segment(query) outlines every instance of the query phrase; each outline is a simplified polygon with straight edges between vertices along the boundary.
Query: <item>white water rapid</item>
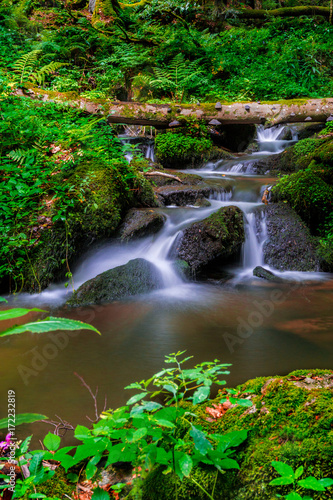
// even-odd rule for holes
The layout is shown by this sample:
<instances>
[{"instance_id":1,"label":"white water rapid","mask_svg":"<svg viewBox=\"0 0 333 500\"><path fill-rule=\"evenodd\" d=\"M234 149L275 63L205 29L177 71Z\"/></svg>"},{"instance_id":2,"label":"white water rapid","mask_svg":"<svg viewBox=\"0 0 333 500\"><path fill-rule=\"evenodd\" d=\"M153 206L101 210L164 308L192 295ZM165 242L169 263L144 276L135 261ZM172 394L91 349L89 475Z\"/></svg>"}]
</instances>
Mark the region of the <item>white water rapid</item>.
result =
<instances>
[{"instance_id":1,"label":"white water rapid","mask_svg":"<svg viewBox=\"0 0 333 500\"><path fill-rule=\"evenodd\" d=\"M212 187L212 193L209 198L210 207L196 207L192 206L182 207L172 206L156 209L166 216L164 227L156 234L125 244L113 239L101 247L90 251L75 268L73 275L75 289L83 283L103 272L124 264L133 259L143 258L151 262L159 269L164 285L163 293L170 296L193 297L193 287L199 287L194 283L189 284L177 271L174 265L175 259L175 248L184 229L194 222L202 220L222 207L232 205L238 206L244 213L246 239L243 246L241 259L238 266L232 265L230 270L234 275L232 282L236 284L244 280L253 279L253 268L264 265L263 246L267 237L265 216L259 208L264 206L261 201L262 193L269 181L266 177L252 174L252 166L257 153L230 160L222 160L207 164L203 169L187 170L185 172L200 175ZM268 130L258 126L258 143L266 155L272 154L294 141L278 140L285 127L274 127ZM42 303L60 303L67 299L68 290L62 285L52 285L35 299ZM273 270L275 274L283 274L294 279L304 279L304 273L283 273ZM154 161L154 145L148 145L146 157ZM318 273L306 273L306 279L318 279ZM129 162L131 157L127 155Z\"/></svg>"}]
</instances>

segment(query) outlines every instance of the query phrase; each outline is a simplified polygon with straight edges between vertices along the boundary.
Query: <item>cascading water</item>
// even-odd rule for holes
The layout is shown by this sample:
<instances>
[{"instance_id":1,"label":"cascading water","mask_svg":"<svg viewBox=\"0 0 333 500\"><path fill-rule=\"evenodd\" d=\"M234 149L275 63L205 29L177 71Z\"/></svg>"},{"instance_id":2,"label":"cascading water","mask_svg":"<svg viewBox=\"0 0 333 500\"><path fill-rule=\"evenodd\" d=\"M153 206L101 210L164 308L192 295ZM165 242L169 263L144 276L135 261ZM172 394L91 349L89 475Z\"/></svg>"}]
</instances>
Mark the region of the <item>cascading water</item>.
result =
<instances>
[{"instance_id":1,"label":"cascading water","mask_svg":"<svg viewBox=\"0 0 333 500\"><path fill-rule=\"evenodd\" d=\"M211 207L168 207L158 209L166 215L167 220L161 231L153 236L146 237L126 245L118 243L114 240L85 258L74 274L74 282L76 288L86 281L105 271L126 264L130 259L143 258L151 262L159 269L166 289L173 290L184 287L184 279L178 274L174 264L175 259L172 253L174 247L183 230L192 223L204 219L222 207L232 205L238 206L244 214L246 238L242 251L241 267L235 271L237 275L236 282L251 275L254 267L264 265L263 246L267 235L264 211L260 211L262 193L267 183L267 177L249 176L245 165L236 158L232 160L220 160L215 163L211 163L201 170L187 170L188 173L198 174L211 185L212 191L209 197ZM258 126L258 142L269 144L280 142L278 138L283 131L283 127L274 127L270 129L264 129ZM45 298L49 295L52 298L65 295L64 287L53 286L42 294ZM152 143L147 146L146 157L154 161L154 151ZM130 161L132 155L128 154L126 158ZM266 151L266 156L273 153ZM281 141L285 143L292 141Z\"/></svg>"},{"instance_id":2,"label":"cascading water","mask_svg":"<svg viewBox=\"0 0 333 500\"><path fill-rule=\"evenodd\" d=\"M155 162L155 161L154 144L148 144L145 156L145 158L150 160L151 162Z\"/></svg>"},{"instance_id":3,"label":"cascading water","mask_svg":"<svg viewBox=\"0 0 333 500\"><path fill-rule=\"evenodd\" d=\"M283 134L285 130L285 126L280 125L273 127L265 129L263 125L259 125L257 129L257 141L259 145L259 153L280 153L289 146L293 144L297 141L297 132L293 131L293 129L289 129L289 132L292 138L291 140L283 139Z\"/></svg>"},{"instance_id":4,"label":"cascading water","mask_svg":"<svg viewBox=\"0 0 333 500\"><path fill-rule=\"evenodd\" d=\"M266 223L264 213L252 213L245 214L245 229L246 237L242 252L242 261L244 272L252 271L255 267L264 265L263 246L267 236Z\"/></svg>"}]
</instances>

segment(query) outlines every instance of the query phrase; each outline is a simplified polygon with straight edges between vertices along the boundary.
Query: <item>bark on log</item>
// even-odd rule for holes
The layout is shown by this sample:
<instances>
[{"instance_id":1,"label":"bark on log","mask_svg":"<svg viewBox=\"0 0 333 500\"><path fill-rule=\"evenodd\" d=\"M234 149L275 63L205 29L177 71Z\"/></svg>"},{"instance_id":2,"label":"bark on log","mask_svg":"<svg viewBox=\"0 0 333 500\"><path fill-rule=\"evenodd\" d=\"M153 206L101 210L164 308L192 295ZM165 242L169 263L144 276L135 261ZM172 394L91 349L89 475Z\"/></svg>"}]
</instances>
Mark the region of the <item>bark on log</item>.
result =
<instances>
[{"instance_id":1,"label":"bark on log","mask_svg":"<svg viewBox=\"0 0 333 500\"><path fill-rule=\"evenodd\" d=\"M326 122L327 118L333 115L333 98L317 99L301 99L266 103L254 102L247 103L243 102L238 103L222 104L222 109L215 109L214 103L203 103L199 105L188 104L178 105L164 105L127 102L115 102L104 100L97 103L92 101L71 95L44 91L34 88L28 91L29 97L46 101L50 100L61 102L65 101L67 105L74 107L91 114L104 115L110 124L122 124L145 125L161 128L167 128L171 126L184 126L189 118L195 117L208 123L212 120L217 121L222 125L235 124L265 124L270 126L284 123L315 122ZM22 90L17 90L15 94L24 95ZM214 126L219 125L215 122Z\"/></svg>"},{"instance_id":2,"label":"bark on log","mask_svg":"<svg viewBox=\"0 0 333 500\"><path fill-rule=\"evenodd\" d=\"M271 16L272 17L292 17L307 16L311 17L316 16L322 16L328 19L330 16L330 10L328 7L316 6L298 6L294 7L286 7L269 10L259 9L246 9L234 10L232 14L236 17L243 19L266 19Z\"/></svg>"}]
</instances>

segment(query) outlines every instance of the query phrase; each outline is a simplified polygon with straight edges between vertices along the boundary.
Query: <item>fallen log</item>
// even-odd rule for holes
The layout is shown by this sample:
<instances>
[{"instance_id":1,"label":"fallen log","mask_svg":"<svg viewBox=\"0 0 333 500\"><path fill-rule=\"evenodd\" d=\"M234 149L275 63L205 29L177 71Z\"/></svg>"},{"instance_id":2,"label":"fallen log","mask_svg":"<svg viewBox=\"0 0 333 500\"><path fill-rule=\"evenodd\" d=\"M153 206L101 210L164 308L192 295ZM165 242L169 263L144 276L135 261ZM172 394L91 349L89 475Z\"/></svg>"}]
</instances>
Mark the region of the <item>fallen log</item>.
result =
<instances>
[{"instance_id":1,"label":"fallen log","mask_svg":"<svg viewBox=\"0 0 333 500\"><path fill-rule=\"evenodd\" d=\"M317 16L322 16L329 19L330 15L330 8L321 6L311 6L306 6L286 7L268 10L262 9L247 9L233 10L232 14L235 18L246 19L267 19L270 17L293 17L306 16L310 17Z\"/></svg>"},{"instance_id":2,"label":"fallen log","mask_svg":"<svg viewBox=\"0 0 333 500\"><path fill-rule=\"evenodd\" d=\"M64 102L68 105L79 109L87 113L99 115L104 115L110 124L128 124L153 126L159 128L177 127L186 125L188 119L196 118L214 126L236 124L262 124L269 126L286 123L315 122L326 122L329 117L333 116L333 98L313 99L303 99L269 102L208 103L194 104L155 104L128 102L116 102L105 99L97 102L72 95L32 88L28 90L20 89L15 94L24 95L46 102L51 101Z\"/></svg>"}]
</instances>

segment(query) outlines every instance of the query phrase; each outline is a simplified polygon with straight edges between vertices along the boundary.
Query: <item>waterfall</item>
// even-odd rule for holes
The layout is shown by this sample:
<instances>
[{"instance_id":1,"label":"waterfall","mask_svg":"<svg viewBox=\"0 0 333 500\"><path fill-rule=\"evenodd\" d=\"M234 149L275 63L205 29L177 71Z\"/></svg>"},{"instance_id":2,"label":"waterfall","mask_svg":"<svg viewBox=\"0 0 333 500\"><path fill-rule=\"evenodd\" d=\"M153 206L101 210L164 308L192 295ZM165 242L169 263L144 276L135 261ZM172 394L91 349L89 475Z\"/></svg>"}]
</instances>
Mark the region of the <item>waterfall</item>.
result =
<instances>
[{"instance_id":1,"label":"waterfall","mask_svg":"<svg viewBox=\"0 0 333 500\"><path fill-rule=\"evenodd\" d=\"M265 129L263 125L259 125L257 129L257 139L259 143L266 142L270 142L278 140L280 135L281 135L285 127L281 125L270 127L272 128L267 128Z\"/></svg>"},{"instance_id":2,"label":"waterfall","mask_svg":"<svg viewBox=\"0 0 333 500\"><path fill-rule=\"evenodd\" d=\"M154 144L148 144L145 156L145 158L150 160L151 162L155 162L155 161Z\"/></svg>"},{"instance_id":3,"label":"waterfall","mask_svg":"<svg viewBox=\"0 0 333 500\"><path fill-rule=\"evenodd\" d=\"M265 129L263 125L259 125L257 129L257 139L259 146L259 152L262 153L274 153L272 154L280 153L286 149L289 146L293 145L297 140L297 131L296 133L289 129L290 134L292 138L291 140L281 139L283 137L283 133L286 127L281 125L275 126Z\"/></svg>"},{"instance_id":4,"label":"waterfall","mask_svg":"<svg viewBox=\"0 0 333 500\"><path fill-rule=\"evenodd\" d=\"M251 213L245 214L245 228L246 236L242 251L242 262L244 270L252 270L257 266L264 266L263 247L264 243L267 237L266 219L263 212L259 214Z\"/></svg>"}]
</instances>

